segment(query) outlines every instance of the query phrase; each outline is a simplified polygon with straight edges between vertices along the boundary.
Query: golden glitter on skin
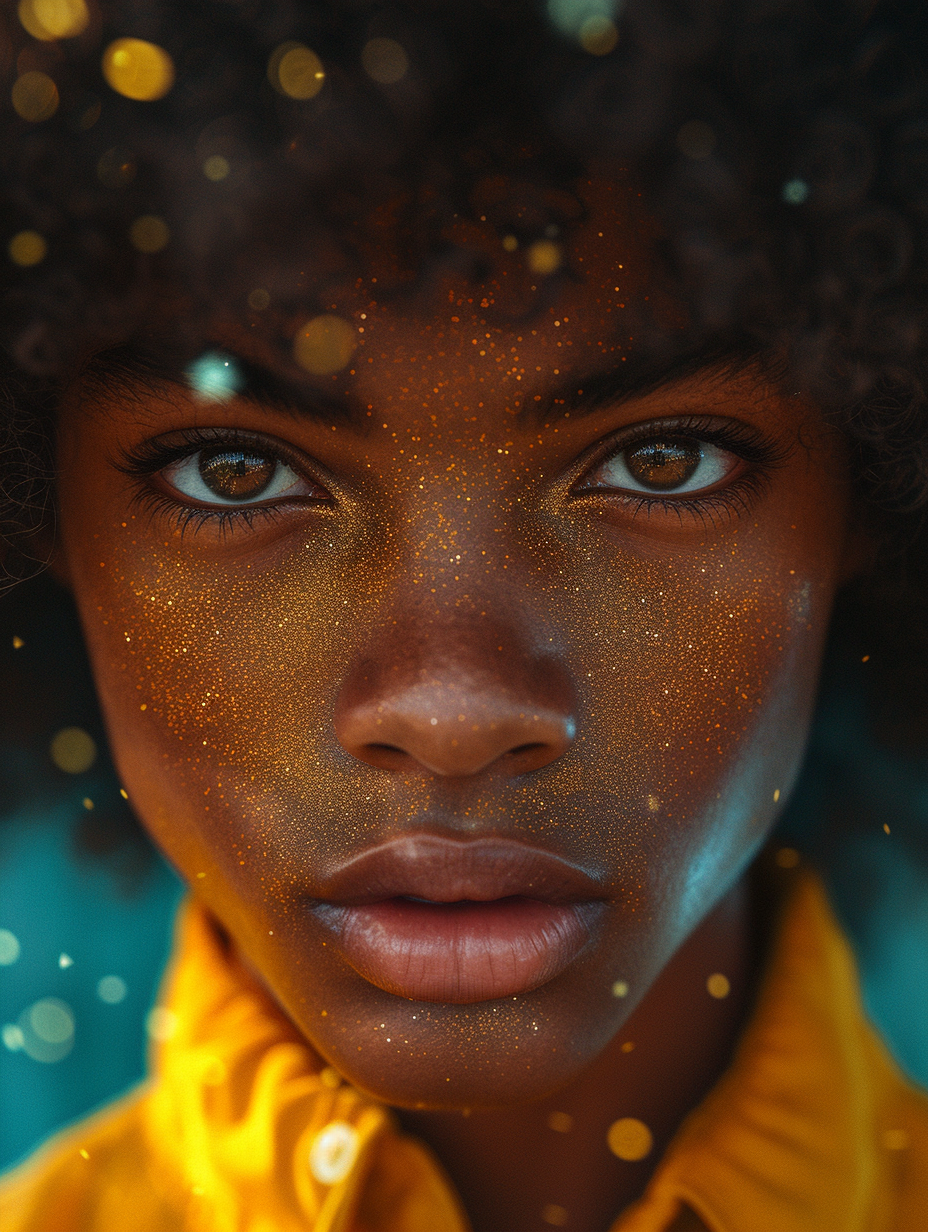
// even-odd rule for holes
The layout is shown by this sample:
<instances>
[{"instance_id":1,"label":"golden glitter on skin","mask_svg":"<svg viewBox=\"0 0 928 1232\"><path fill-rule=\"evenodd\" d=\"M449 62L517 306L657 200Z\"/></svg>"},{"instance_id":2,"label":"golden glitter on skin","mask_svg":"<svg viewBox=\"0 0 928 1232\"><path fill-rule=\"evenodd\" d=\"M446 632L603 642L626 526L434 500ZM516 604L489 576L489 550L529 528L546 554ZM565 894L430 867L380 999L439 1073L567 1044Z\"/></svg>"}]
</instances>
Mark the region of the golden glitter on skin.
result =
<instances>
[{"instance_id":1,"label":"golden glitter on skin","mask_svg":"<svg viewBox=\"0 0 928 1232\"><path fill-rule=\"evenodd\" d=\"M198 402L179 385L140 399L72 398L63 409L60 497L67 569L74 582L119 771L143 820L303 1031L345 1077L396 1106L472 1107L540 1098L572 1081L615 1037L672 956L744 869L775 819L773 784L790 785L801 759L832 597L843 575L846 477L841 447L808 406L750 375L694 378L582 415L568 412L563 399L592 373L613 369L664 304L632 207L589 188L591 221L564 246L572 269L623 271L620 300L612 274L567 281L555 305L516 327L494 315L505 277L526 275L521 252L507 255L489 226L483 239L503 264L480 290L448 280L427 305L378 301L372 281L335 293L323 307L358 333L350 364L320 387L350 390L356 417L329 424L230 399L219 408ZM558 852L599 875L610 910L596 942L558 979L511 1000L470 1005L408 1002L377 989L347 967L305 906L331 869L384 837L424 828L449 835L508 835ZM138 504L139 484L108 465L114 450L198 426L240 428L281 443L332 498L219 531L211 524L183 528L171 513ZM747 422L782 445L783 460L740 506L696 514L671 507L636 515L630 502L576 488L615 432L682 413ZM476 775L434 773L405 751L372 765L338 738L347 718L400 696L440 721L420 735L439 762L475 728L482 739L499 708L571 715L577 735L567 752L536 772L502 760ZM215 342L273 366L272 349L231 329ZM746 943L733 927L731 949L708 957L734 975ZM634 995L604 996L619 970ZM738 1015L735 996L712 1013ZM647 806L660 783L660 811ZM318 379L304 373L308 400Z\"/></svg>"}]
</instances>

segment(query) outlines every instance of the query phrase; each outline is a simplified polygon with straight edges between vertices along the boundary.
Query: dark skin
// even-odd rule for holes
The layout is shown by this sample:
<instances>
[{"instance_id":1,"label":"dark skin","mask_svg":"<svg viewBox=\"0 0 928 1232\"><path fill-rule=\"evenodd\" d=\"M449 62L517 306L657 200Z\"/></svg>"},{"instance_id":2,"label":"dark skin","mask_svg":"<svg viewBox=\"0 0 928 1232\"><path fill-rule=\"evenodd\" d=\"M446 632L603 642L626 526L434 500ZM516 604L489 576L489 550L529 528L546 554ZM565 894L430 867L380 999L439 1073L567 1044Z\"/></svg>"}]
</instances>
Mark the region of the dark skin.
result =
<instances>
[{"instance_id":1,"label":"dark skin","mask_svg":"<svg viewBox=\"0 0 928 1232\"><path fill-rule=\"evenodd\" d=\"M522 253L500 258L494 282L478 292L449 278L428 302L378 303L373 283L334 292L326 309L358 329L356 353L335 376L306 376L259 329L231 322L215 344L269 371L292 392L289 406L241 395L217 403L171 380L103 393L75 384L61 413L61 563L78 600L118 769L138 815L229 936L236 951L316 1049L357 1086L395 1106L449 1169L477 1231L541 1229L550 1203L565 1208L578 1232L599 1232L640 1192L673 1131L725 1068L746 1013L758 960L746 870L778 815L801 762L834 595L861 555L850 526L845 446L806 399L747 366L705 368L608 395L592 408L577 391L636 357L636 338L673 312L628 194L604 185L589 190L590 219L570 243L578 277L535 320L512 327L489 315L526 270ZM304 904L325 897L337 865L399 834L511 839L561 856L596 881L599 916L588 943L564 971L519 995L493 1001L407 1000L352 968ZM243 518L201 486L222 447L273 479ZM605 1144L608 1127L622 1116L648 1125L654 1145L639 1163L616 1159ZM726 974L732 992L719 1000L705 991L709 974ZM319 412L320 392L347 408L334 422Z\"/></svg>"}]
</instances>

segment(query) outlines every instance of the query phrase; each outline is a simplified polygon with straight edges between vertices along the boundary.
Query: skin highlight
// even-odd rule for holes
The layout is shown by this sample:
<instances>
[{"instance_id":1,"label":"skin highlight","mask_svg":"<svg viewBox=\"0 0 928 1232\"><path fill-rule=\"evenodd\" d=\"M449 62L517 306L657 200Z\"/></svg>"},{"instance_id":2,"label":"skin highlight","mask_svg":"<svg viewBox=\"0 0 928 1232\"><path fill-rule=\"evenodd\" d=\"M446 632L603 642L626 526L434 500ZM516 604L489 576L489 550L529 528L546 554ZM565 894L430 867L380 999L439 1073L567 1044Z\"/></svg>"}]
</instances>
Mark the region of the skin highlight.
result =
<instances>
[{"instance_id":1,"label":"skin highlight","mask_svg":"<svg viewBox=\"0 0 928 1232\"><path fill-rule=\"evenodd\" d=\"M516 324L483 308L522 300L505 282L505 258L481 295L449 274L428 303L377 300L373 284L338 289L329 310L362 330L350 370L325 381L295 372L260 337L232 324L216 345L305 388L305 404L286 409L237 396L217 404L172 381L92 400L77 381L62 409L60 445L61 568L75 590L119 773L142 820L230 937L235 950L319 1052L357 1086L398 1107L449 1167L478 1229L537 1227L539 1160L564 1160L564 1137L541 1129L550 1110L573 1117L577 1176L560 1190L573 1227L595 1229L637 1195L677 1124L723 1070L748 1008L755 953L745 870L772 827L800 767L834 595L854 567L844 443L804 397L778 388L757 368L716 366L588 409L566 410L556 399L623 363L670 305L628 202L599 194L570 248L584 278L564 283L552 307ZM313 910L346 862L403 834L466 841L502 838L543 850L582 870L596 884L600 914L578 956L550 981L500 1000L408 1000L363 978ZM211 429L244 433L254 451L277 452L306 482L298 497L237 523L189 522L164 477L127 474L125 460L149 440ZM610 488L605 465L620 449L672 434L728 433L752 446L722 448L729 469L708 494L647 498ZM651 1160L630 1167L601 1148L618 1089L655 1132ZM344 391L349 413L332 421L310 412L318 389ZM713 969L729 972L734 995L719 1004L698 993ZM667 1045L623 1053L629 1032Z\"/></svg>"}]
</instances>

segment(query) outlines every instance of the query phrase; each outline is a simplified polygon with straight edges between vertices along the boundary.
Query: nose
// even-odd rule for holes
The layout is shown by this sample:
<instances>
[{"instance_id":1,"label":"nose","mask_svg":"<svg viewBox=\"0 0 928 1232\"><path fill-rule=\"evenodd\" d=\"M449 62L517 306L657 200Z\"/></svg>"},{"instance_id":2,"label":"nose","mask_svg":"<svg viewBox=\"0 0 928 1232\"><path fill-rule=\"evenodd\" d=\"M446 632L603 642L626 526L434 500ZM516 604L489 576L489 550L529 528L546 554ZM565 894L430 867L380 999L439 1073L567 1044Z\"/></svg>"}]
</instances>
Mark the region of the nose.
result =
<instances>
[{"instance_id":1,"label":"nose","mask_svg":"<svg viewBox=\"0 0 928 1232\"><path fill-rule=\"evenodd\" d=\"M528 773L552 763L570 748L576 737L575 704L569 678L558 660L523 654L493 638L483 652L447 656L446 647L424 645L411 653L408 645L400 654L380 653L359 663L344 682L335 706L335 733L343 748L357 759L385 769L408 770L418 767L440 776L473 776L492 767L511 775Z\"/></svg>"}]
</instances>

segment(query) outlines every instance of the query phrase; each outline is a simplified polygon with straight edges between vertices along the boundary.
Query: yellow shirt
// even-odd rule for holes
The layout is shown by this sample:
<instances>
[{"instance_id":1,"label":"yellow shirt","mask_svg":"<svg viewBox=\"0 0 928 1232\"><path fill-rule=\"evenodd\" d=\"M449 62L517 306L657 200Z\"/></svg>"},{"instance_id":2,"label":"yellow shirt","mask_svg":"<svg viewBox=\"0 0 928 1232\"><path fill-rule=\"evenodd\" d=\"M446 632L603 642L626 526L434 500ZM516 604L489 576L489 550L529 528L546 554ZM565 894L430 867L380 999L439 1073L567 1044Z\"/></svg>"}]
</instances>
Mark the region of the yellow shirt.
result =
<instances>
[{"instance_id":1,"label":"yellow shirt","mask_svg":"<svg viewBox=\"0 0 928 1232\"><path fill-rule=\"evenodd\" d=\"M58 1136L0 1184L0 1228L5 1232L455 1232L466 1232L467 1221L454 1191L429 1150L399 1130L390 1112L341 1081L298 1036L272 1003L236 973L202 911L194 905L183 913L176 959L160 1021L167 1037L156 1049L153 1080L129 1098ZM610 1232L666 1232L687 1203L712 1232L924 1232L928 1225L928 1097L905 1081L863 1015L852 956L815 876L800 872L790 895L754 1011L729 1070L677 1132L641 1200L619 1215Z\"/></svg>"}]
</instances>

